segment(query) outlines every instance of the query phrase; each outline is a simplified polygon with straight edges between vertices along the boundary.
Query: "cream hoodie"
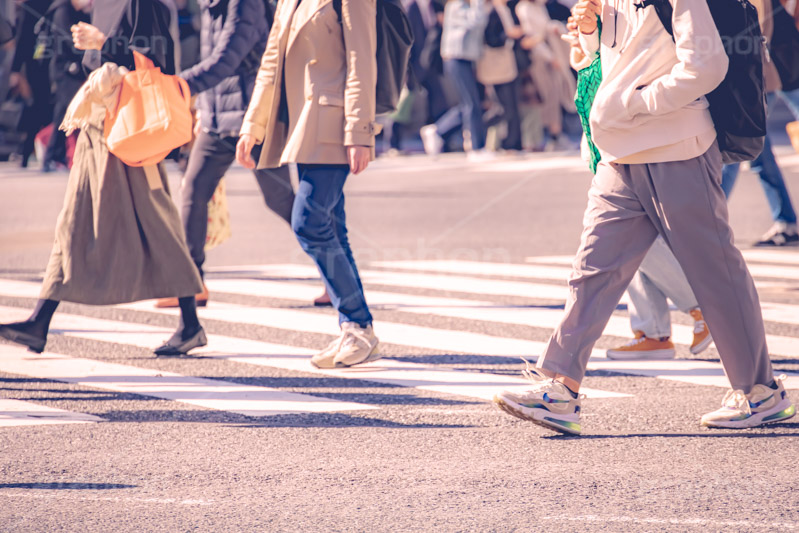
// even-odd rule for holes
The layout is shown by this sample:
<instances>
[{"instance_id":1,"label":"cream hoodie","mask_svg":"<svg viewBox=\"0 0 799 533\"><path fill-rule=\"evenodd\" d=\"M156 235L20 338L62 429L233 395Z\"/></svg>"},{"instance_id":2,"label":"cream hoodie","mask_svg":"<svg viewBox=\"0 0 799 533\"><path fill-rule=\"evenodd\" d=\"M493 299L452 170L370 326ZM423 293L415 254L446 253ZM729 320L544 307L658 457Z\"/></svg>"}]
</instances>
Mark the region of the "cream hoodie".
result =
<instances>
[{"instance_id":1,"label":"cream hoodie","mask_svg":"<svg viewBox=\"0 0 799 533\"><path fill-rule=\"evenodd\" d=\"M719 35L705 0L670 0L674 8L673 26L676 43L664 28L653 7L636 9L633 0L603 0L601 47L603 78L592 109L590 121L594 141L606 162L645 163L686 160L701 155L713 143L715 132L705 95L717 87L726 76L728 60ZM593 59L600 48L598 31L590 35L580 34L580 44L589 59Z\"/></svg>"}]
</instances>

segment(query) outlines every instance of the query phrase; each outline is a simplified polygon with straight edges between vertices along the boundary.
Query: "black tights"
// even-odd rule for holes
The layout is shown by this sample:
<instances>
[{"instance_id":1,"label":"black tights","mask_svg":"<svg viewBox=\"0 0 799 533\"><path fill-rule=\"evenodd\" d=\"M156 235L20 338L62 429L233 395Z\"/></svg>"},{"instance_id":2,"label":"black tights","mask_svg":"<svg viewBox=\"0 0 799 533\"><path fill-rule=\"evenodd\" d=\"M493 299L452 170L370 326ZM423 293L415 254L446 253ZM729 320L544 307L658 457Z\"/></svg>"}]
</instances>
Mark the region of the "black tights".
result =
<instances>
[{"instance_id":1,"label":"black tights","mask_svg":"<svg viewBox=\"0 0 799 533\"><path fill-rule=\"evenodd\" d=\"M49 330L51 320L60 302L55 300L44 299L40 299L28 321L30 324L30 333L40 337L46 337Z\"/></svg>"},{"instance_id":2,"label":"black tights","mask_svg":"<svg viewBox=\"0 0 799 533\"><path fill-rule=\"evenodd\" d=\"M56 310L60 302L55 300L42 299L37 302L36 308L26 323L27 328L30 333L42 338L46 338L52 317ZM197 314L196 301L194 296L179 298L179 305L181 312L181 317L179 331L184 341L185 340L196 334L200 327L199 320Z\"/></svg>"},{"instance_id":3,"label":"black tights","mask_svg":"<svg viewBox=\"0 0 799 533\"><path fill-rule=\"evenodd\" d=\"M181 317L179 330L183 341L195 335L201 326L197 315L196 300L194 295L189 297L182 297L178 299L181 312Z\"/></svg>"}]
</instances>

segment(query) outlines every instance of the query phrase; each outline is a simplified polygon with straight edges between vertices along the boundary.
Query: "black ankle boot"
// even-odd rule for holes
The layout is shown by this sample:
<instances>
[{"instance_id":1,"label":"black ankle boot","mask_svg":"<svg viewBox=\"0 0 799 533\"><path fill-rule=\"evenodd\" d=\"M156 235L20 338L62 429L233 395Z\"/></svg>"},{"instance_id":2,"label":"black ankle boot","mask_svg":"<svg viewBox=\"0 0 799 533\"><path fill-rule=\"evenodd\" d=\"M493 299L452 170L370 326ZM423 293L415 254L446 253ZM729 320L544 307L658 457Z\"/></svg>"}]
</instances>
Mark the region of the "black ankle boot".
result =
<instances>
[{"instance_id":1,"label":"black ankle boot","mask_svg":"<svg viewBox=\"0 0 799 533\"><path fill-rule=\"evenodd\" d=\"M193 331L189 331L184 328L179 330L163 345L157 348L154 352L156 356L182 356L187 354L190 350L207 345L207 338L203 328L199 327Z\"/></svg>"},{"instance_id":2,"label":"black ankle boot","mask_svg":"<svg viewBox=\"0 0 799 533\"><path fill-rule=\"evenodd\" d=\"M47 331L43 329L41 324L35 321L29 321L0 325L0 337L10 341L27 347L31 352L38 353L42 353L46 344Z\"/></svg>"}]
</instances>

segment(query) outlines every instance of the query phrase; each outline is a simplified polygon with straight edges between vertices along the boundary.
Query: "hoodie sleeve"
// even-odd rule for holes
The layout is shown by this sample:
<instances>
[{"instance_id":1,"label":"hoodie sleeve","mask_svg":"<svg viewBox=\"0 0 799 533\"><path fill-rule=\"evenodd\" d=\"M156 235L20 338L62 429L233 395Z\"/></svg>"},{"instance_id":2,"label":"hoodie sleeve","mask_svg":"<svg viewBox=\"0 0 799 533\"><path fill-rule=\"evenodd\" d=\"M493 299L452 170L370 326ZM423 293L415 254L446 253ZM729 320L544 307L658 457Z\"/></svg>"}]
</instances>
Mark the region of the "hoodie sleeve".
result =
<instances>
[{"instance_id":1,"label":"hoodie sleeve","mask_svg":"<svg viewBox=\"0 0 799 533\"><path fill-rule=\"evenodd\" d=\"M656 79L647 86L635 91L630 102L630 111L633 116L640 114L663 115L685 107L695 100L713 91L726 77L729 61L706 0L670 0L674 8L673 19L674 40L678 62L669 73Z\"/></svg>"},{"instance_id":2,"label":"hoodie sleeve","mask_svg":"<svg viewBox=\"0 0 799 533\"><path fill-rule=\"evenodd\" d=\"M227 14L222 31L213 44L213 50L211 54L189 69L181 73L181 77L186 80L193 94L205 91L217 85L227 78L234 75L239 67L266 30L265 25L261 21L265 20L264 5L263 0L231 0L228 6Z\"/></svg>"}]
</instances>

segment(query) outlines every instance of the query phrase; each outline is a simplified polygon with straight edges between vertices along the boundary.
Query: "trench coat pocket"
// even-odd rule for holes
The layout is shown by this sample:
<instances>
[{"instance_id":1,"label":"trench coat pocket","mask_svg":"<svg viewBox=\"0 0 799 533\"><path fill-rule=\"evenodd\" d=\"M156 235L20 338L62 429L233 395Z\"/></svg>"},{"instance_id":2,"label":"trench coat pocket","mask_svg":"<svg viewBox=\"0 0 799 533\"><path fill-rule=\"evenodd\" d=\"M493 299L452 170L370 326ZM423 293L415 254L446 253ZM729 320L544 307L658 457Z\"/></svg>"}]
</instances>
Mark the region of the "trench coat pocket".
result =
<instances>
[{"instance_id":1,"label":"trench coat pocket","mask_svg":"<svg viewBox=\"0 0 799 533\"><path fill-rule=\"evenodd\" d=\"M344 145L344 101L343 97L337 95L323 94L318 99L318 140L320 143Z\"/></svg>"}]
</instances>

